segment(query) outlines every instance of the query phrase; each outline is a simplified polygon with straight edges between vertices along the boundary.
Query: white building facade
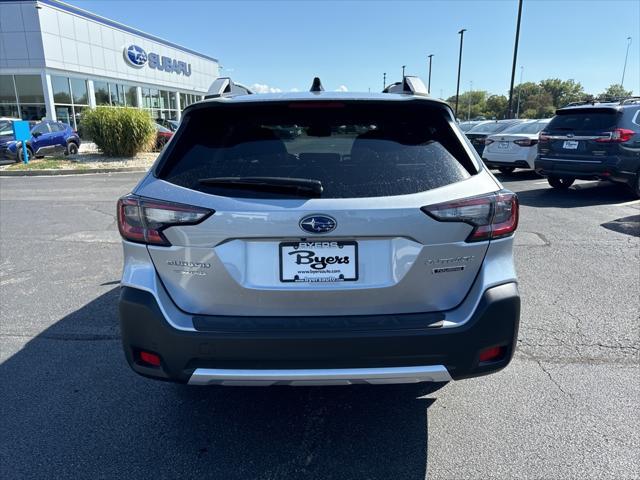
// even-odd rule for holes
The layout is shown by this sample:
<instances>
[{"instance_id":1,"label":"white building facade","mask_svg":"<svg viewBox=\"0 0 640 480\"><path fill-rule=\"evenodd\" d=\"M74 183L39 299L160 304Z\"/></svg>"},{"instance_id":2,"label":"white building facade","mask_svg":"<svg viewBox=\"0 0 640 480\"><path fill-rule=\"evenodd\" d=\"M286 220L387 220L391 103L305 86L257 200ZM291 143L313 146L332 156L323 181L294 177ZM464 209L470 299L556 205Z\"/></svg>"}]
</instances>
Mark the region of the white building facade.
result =
<instances>
[{"instance_id":1,"label":"white building facade","mask_svg":"<svg viewBox=\"0 0 640 480\"><path fill-rule=\"evenodd\" d=\"M0 1L0 116L16 117L28 120L50 119L65 122L76 128L84 109L104 105L122 107L127 106L146 109L154 119L179 120L183 109L189 104L201 99L219 73L219 64L216 59L56 0Z\"/></svg>"}]
</instances>

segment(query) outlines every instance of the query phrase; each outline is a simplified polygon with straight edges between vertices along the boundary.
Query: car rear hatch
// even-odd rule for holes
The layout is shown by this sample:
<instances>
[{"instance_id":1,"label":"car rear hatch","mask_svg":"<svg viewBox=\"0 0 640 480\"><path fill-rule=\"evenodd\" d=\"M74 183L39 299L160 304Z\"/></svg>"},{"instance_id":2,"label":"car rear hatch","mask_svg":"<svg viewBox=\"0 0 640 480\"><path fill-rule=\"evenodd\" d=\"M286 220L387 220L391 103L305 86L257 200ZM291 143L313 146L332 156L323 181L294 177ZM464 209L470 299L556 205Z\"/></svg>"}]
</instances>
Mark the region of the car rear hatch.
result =
<instances>
[{"instance_id":1,"label":"car rear hatch","mask_svg":"<svg viewBox=\"0 0 640 480\"><path fill-rule=\"evenodd\" d=\"M614 163L617 145L616 128L620 113L616 107L589 107L579 108L573 107L565 109L557 110L557 114L540 135L539 152L539 160L550 162L546 168L551 171L555 170L585 172L602 170L603 164Z\"/></svg>"},{"instance_id":2,"label":"car rear hatch","mask_svg":"<svg viewBox=\"0 0 640 480\"><path fill-rule=\"evenodd\" d=\"M157 168L135 191L142 212L146 198L153 198L147 210L158 218L169 218L155 200L176 202L197 207L191 221L162 229L160 243L147 246L158 274L170 296L182 310L194 314L265 316L291 316L354 315L440 311L453 308L464 299L480 270L491 235L473 218L490 213L491 221L498 217L496 182L478 168L454 126L449 107L427 100L394 101L210 102L189 109Z\"/></svg>"}]
</instances>

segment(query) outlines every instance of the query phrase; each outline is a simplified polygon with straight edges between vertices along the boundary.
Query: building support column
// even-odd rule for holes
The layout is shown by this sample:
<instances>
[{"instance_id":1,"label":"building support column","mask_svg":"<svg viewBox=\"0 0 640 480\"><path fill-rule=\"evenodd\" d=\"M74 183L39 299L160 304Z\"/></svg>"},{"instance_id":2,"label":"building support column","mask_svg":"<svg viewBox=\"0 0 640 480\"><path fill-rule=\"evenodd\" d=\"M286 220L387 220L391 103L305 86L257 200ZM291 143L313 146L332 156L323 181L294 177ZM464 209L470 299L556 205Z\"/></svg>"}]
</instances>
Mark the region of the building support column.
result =
<instances>
[{"instance_id":1,"label":"building support column","mask_svg":"<svg viewBox=\"0 0 640 480\"><path fill-rule=\"evenodd\" d=\"M41 76L42 86L45 104L46 112L46 118L56 122L57 119L55 108L52 86L51 81L51 77L46 71L42 71Z\"/></svg>"},{"instance_id":2,"label":"building support column","mask_svg":"<svg viewBox=\"0 0 640 480\"><path fill-rule=\"evenodd\" d=\"M180 122L181 118L181 112L182 108L181 107L180 92L178 91L175 92L176 98L176 103L177 117L177 121Z\"/></svg>"},{"instance_id":3,"label":"building support column","mask_svg":"<svg viewBox=\"0 0 640 480\"><path fill-rule=\"evenodd\" d=\"M95 89L93 80L89 79L87 82L88 104L90 108L96 108Z\"/></svg>"},{"instance_id":4,"label":"building support column","mask_svg":"<svg viewBox=\"0 0 640 480\"><path fill-rule=\"evenodd\" d=\"M137 108L141 109L143 108L143 104L142 89L140 86L136 86L136 96Z\"/></svg>"}]
</instances>

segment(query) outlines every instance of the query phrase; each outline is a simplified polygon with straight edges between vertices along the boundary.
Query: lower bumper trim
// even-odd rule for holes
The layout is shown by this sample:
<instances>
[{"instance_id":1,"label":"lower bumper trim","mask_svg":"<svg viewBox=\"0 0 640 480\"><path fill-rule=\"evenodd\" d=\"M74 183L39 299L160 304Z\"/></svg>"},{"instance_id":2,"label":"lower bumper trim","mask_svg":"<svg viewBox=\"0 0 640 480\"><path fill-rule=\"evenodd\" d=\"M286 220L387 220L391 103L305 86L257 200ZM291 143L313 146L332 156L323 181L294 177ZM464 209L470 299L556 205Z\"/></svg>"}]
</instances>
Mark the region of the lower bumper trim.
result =
<instances>
[{"instance_id":1,"label":"lower bumper trim","mask_svg":"<svg viewBox=\"0 0 640 480\"><path fill-rule=\"evenodd\" d=\"M187 382L191 385L264 386L279 385L302 386L327 385L378 384L390 384L432 382L447 382L452 380L447 368L441 365L394 367L384 368L350 368L328 369L286 369L268 370L252 369L248 370L234 369L219 369L197 368Z\"/></svg>"}]
</instances>

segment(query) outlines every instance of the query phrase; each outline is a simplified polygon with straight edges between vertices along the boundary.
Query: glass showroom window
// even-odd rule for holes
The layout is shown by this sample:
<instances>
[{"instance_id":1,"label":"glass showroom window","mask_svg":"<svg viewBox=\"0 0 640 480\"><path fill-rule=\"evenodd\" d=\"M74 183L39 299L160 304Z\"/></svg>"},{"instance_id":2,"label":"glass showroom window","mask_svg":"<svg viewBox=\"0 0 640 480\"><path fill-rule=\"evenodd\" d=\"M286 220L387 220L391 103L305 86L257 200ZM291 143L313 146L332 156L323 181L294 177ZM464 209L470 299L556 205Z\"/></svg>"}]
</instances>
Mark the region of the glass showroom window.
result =
<instances>
[{"instance_id":1,"label":"glass showroom window","mask_svg":"<svg viewBox=\"0 0 640 480\"><path fill-rule=\"evenodd\" d=\"M138 107L137 94L135 86L114 83L101 81L94 81L94 89L97 106Z\"/></svg>"},{"instance_id":2,"label":"glass showroom window","mask_svg":"<svg viewBox=\"0 0 640 480\"><path fill-rule=\"evenodd\" d=\"M7 115L21 118L25 120L40 120L46 116L46 110L41 78L39 75L2 75L0 78L0 115ZM12 97L11 91L14 92Z\"/></svg>"},{"instance_id":3,"label":"glass showroom window","mask_svg":"<svg viewBox=\"0 0 640 480\"><path fill-rule=\"evenodd\" d=\"M88 107L88 96L86 80L57 76L51 76L51 81L55 107L56 117L58 121L71 125L73 129L78 129L81 114L83 109Z\"/></svg>"}]
</instances>

